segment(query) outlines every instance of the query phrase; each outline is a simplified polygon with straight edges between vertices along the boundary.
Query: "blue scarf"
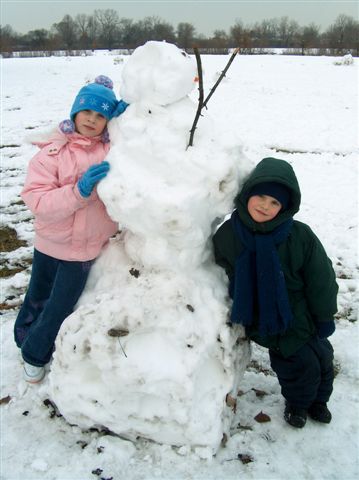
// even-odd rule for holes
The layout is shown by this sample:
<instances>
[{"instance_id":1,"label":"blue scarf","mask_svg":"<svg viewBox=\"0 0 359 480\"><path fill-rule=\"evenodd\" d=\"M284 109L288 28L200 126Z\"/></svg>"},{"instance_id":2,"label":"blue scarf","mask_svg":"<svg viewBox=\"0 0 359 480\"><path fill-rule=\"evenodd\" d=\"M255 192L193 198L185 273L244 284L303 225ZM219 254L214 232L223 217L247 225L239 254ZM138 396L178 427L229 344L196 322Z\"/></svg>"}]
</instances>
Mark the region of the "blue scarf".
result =
<instances>
[{"instance_id":1,"label":"blue scarf","mask_svg":"<svg viewBox=\"0 0 359 480\"><path fill-rule=\"evenodd\" d=\"M288 297L285 280L278 255L276 245L282 243L287 238L293 223L292 217L285 221L271 232L264 234L256 234L249 231L241 221L236 210L232 215L231 220L234 231L239 237L245 249L236 260L234 282L230 286L230 293L233 299L231 318L231 323L239 323L245 326L253 325L254 305L257 304L259 308L259 336L264 337L270 335L280 334L287 330L293 319Z\"/></svg>"}]
</instances>

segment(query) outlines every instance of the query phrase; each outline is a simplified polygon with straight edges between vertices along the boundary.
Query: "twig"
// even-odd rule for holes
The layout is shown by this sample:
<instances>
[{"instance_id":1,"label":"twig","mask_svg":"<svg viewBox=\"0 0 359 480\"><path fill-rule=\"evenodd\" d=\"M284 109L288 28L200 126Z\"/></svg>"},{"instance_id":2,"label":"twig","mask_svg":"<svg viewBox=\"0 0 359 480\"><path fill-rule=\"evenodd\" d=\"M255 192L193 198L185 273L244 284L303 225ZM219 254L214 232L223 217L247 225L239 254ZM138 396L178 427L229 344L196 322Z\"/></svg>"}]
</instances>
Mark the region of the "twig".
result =
<instances>
[{"instance_id":1,"label":"twig","mask_svg":"<svg viewBox=\"0 0 359 480\"><path fill-rule=\"evenodd\" d=\"M189 143L187 147L193 146L193 140L195 131L203 106L204 99L203 82L203 74L202 69L201 58L199 52L198 47L194 47L194 51L196 59L197 65L198 74L199 82L199 87L198 85L199 93L198 106L194 121L190 130L190 136Z\"/></svg>"},{"instance_id":2,"label":"twig","mask_svg":"<svg viewBox=\"0 0 359 480\"><path fill-rule=\"evenodd\" d=\"M119 337L118 336L118 340L123 353L126 358L127 358L127 355L122 345Z\"/></svg>"},{"instance_id":3,"label":"twig","mask_svg":"<svg viewBox=\"0 0 359 480\"><path fill-rule=\"evenodd\" d=\"M221 82L229 68L235 57L239 51L239 47L234 50L234 51L229 60L226 66L219 77L217 81L210 91L210 92L206 98L203 103L202 108L206 107L209 100L218 86L220 82Z\"/></svg>"},{"instance_id":4,"label":"twig","mask_svg":"<svg viewBox=\"0 0 359 480\"><path fill-rule=\"evenodd\" d=\"M208 95L204 101L203 80L203 75L202 68L201 59L198 48L194 47L193 49L195 54L197 65L198 74L199 82L199 95L198 106L194 121L190 130L190 137L189 142L187 148L193 145L193 140L195 131L203 108L207 108L207 104L217 87L224 77L235 57L239 51L239 47L235 49L230 58L226 66L219 77L217 81L210 91L209 95Z\"/></svg>"}]
</instances>

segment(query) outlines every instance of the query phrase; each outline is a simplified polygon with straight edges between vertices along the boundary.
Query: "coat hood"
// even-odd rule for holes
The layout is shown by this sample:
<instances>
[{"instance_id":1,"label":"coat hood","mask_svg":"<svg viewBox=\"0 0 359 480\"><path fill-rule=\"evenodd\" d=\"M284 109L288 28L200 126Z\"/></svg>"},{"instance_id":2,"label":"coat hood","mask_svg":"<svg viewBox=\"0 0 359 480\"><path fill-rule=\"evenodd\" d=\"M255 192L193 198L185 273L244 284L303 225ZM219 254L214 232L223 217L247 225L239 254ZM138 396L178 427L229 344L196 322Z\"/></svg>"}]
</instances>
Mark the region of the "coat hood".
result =
<instances>
[{"instance_id":1,"label":"coat hood","mask_svg":"<svg viewBox=\"0 0 359 480\"><path fill-rule=\"evenodd\" d=\"M298 182L292 166L286 161L274 158L268 157L259 162L245 182L241 190L235 199L235 206L242 221L251 231L266 233L271 231L299 211L301 198L301 194ZM249 192L254 186L265 182L276 182L282 184L288 188L290 192L290 201L287 209L280 213L272 220L268 222L258 223L251 218L248 212L247 205Z\"/></svg>"},{"instance_id":2,"label":"coat hood","mask_svg":"<svg viewBox=\"0 0 359 480\"><path fill-rule=\"evenodd\" d=\"M70 133L63 133L59 128L55 128L50 131L35 137L32 137L31 142L32 144L37 146L41 149L45 147L50 145L55 146L57 152L61 150L66 144L78 145L84 148L88 148L101 142L103 143L101 135L94 137L87 137L80 134L76 132Z\"/></svg>"}]
</instances>

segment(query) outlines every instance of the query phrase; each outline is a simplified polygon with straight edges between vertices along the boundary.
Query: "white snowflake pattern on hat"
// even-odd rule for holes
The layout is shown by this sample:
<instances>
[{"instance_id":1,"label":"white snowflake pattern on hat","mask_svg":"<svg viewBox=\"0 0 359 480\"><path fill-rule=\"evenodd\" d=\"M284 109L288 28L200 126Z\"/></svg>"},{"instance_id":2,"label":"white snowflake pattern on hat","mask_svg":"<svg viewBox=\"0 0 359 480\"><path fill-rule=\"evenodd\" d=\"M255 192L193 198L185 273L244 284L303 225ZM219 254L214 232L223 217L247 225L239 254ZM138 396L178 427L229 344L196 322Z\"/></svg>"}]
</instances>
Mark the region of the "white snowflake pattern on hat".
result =
<instances>
[{"instance_id":1,"label":"white snowflake pattern on hat","mask_svg":"<svg viewBox=\"0 0 359 480\"><path fill-rule=\"evenodd\" d=\"M84 86L77 95L70 111L70 119L74 120L76 114L80 111L87 109L97 111L109 119L122 113L127 105L124 101L123 104L117 111L118 103L116 96L113 91L113 86L112 82L108 77L100 76L95 82Z\"/></svg>"}]
</instances>

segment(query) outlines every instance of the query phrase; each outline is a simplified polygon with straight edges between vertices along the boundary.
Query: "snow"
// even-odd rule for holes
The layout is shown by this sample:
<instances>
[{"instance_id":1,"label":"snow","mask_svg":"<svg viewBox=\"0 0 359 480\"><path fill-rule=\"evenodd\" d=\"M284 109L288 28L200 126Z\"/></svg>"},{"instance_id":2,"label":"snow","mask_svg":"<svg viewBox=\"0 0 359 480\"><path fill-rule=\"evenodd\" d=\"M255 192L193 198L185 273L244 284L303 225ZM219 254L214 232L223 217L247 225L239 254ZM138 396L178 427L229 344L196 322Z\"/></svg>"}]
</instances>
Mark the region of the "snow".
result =
<instances>
[{"instance_id":1,"label":"snow","mask_svg":"<svg viewBox=\"0 0 359 480\"><path fill-rule=\"evenodd\" d=\"M164 42L158 42L150 41L134 51L129 62L126 62L121 79L121 85L120 87L121 97L130 104L139 103L150 105L158 105L162 106L169 105L186 96L194 88L194 80L197 74L196 64L190 56L176 47L175 45Z\"/></svg>"},{"instance_id":2,"label":"snow","mask_svg":"<svg viewBox=\"0 0 359 480\"><path fill-rule=\"evenodd\" d=\"M224 435L229 435L233 411L225 402L227 394L236 395L249 355L248 343L244 338L243 327L227 327L228 315L227 294L222 269L213 265L210 239L215 220L223 218L230 209L239 184L240 162L215 140L208 121L199 126L195 146L187 149L188 135L196 110L196 103L187 96L195 88L196 64L190 57L173 45L161 42L149 42L136 50L123 69L120 91L124 100L131 103L124 114L110 122L111 151L107 157L112 173L98 185L98 192L113 219L119 223L123 233L106 248L91 272L86 290L79 302L80 308L64 322L59 335L49 378L51 398L68 421L83 428L101 425L118 434L135 439L139 436L162 443L180 446L207 447L215 454Z\"/></svg>"},{"instance_id":3,"label":"snow","mask_svg":"<svg viewBox=\"0 0 359 480\"><path fill-rule=\"evenodd\" d=\"M238 56L209 103L198 126L216 140L209 147L220 157L214 171L202 172L200 186L226 171L233 158L238 159L241 176L264 156L276 156L290 162L296 171L303 195L301 210L296 218L310 224L322 241L333 262L340 288L337 328L331 340L335 350L335 362L338 372L329 406L333 414L331 425L320 425L309 420L305 428L299 431L286 424L282 418L283 402L277 380L270 368L266 350L253 346L251 361L240 383L235 416L227 443L213 457L211 447L161 444L142 438L133 441L97 430L84 430L66 421L47 400L51 397L50 374L39 386L27 386L22 379L20 356L13 342L12 331L16 310L3 311L1 326L1 398L11 396L10 402L1 404L1 479L92 479L97 478L166 479L231 479L238 478L283 479L289 476L296 479L353 479L358 477L358 329L357 325L358 295L357 205L358 179L358 59L351 65L335 66L331 57L289 57L273 56ZM75 93L85 81L101 73L114 79L116 91L120 90L121 73L129 59L115 63L110 55L99 53L90 57L3 60L2 143L2 165L4 172L1 200L2 222L16 229L21 238L31 242L33 232L28 211L17 203L29 159L36 150L26 140L29 135L48 129L67 116ZM170 311L178 277L170 270L157 275L149 268L137 278L123 270L116 285L119 294L127 287L121 305L128 308L127 297L133 301L131 285L142 283L151 312L156 307L163 336L150 328L143 332L141 341L147 347L150 335L154 351L171 353L171 362L163 363L155 355L145 371L138 343L125 342L129 337L114 338L113 347L117 355L137 353L137 364L147 376L176 374L177 391L184 392L188 387L186 365L166 327L168 319L160 315L159 302L152 294L156 287L166 288L165 304ZM101 286L95 274L84 296L78 319L94 317L93 328L78 330L77 335L85 340L92 335L101 364L107 371L106 391L98 393L109 402L122 393L112 372L114 354L101 350L101 316L95 314L104 310L118 314L118 301L111 297L111 278ZM202 269L202 255L195 255L194 267L190 278L183 277L181 288L186 296L211 287L212 274L218 282L217 268ZM14 295L10 302L20 302L28 274L20 273L2 282L1 301ZM206 93L212 86L228 58L222 56L203 56ZM128 252L116 248L119 259L104 255L100 261L109 272L128 260ZM20 254L1 252L1 259L11 265L31 255L31 248L22 246ZM200 312L188 310L186 300L181 319L174 332L178 334L194 313L203 323ZM107 291L108 303L95 301L86 296L96 285ZM198 405L198 409L211 416L213 398L204 397ZM79 374L71 377L80 391L82 373L97 374L78 363ZM144 410L137 397L130 397L126 407L135 411ZM172 167L178 174L179 182L186 179L176 157ZM172 409L176 399L158 405L150 404L148 408ZM262 410L272 421L259 424L253 419ZM200 131L195 136L193 150L204 148ZM142 304L139 297L131 307L131 319ZM127 380L137 372L133 363L133 370L118 372ZM203 337L203 348L217 326L208 324L208 338ZM223 293L220 287L213 299L216 309ZM185 256L185 262L175 261L176 268L187 266L190 258ZM89 409L89 402L76 403L73 408ZM247 455L250 463L242 463L237 454ZM63 397L70 400L72 394L68 385ZM198 95L195 88L189 96L195 103ZM180 246L181 239L174 236L173 248ZM215 372L213 365L206 365L206 374ZM201 358L197 350L189 349L193 357ZM143 255L142 260L151 262L151 255ZM174 434L169 427L167 433L160 429L159 434ZM68 351L61 349L65 362ZM77 330L75 321L68 329ZM208 211L202 223L207 226ZM135 142L133 153L137 151L139 142ZM160 378L151 378L154 386Z\"/></svg>"}]
</instances>

